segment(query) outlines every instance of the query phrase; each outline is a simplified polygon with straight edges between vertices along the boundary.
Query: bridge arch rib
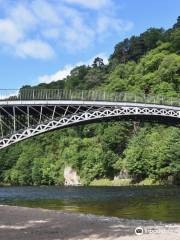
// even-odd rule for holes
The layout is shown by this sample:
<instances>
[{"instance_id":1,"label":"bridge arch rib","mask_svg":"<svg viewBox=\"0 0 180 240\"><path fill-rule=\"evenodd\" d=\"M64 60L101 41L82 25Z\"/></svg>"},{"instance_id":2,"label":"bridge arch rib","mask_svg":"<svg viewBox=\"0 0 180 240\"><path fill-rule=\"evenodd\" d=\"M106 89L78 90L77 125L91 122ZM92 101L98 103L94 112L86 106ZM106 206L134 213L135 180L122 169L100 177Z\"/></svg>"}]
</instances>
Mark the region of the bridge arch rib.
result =
<instances>
[{"instance_id":1,"label":"bridge arch rib","mask_svg":"<svg viewBox=\"0 0 180 240\"><path fill-rule=\"evenodd\" d=\"M16 129L17 128L20 120L25 119L27 120L23 122L24 128L14 130L6 136L0 139L0 149L4 148L10 145L31 137L50 131L68 126L73 125L106 119L119 118L124 118L124 117L129 119L133 118L140 119L142 118L147 119L162 119L176 123L180 123L180 108L160 107L150 105L146 105L142 104L137 106L133 106L129 103L123 104L114 104L102 106L102 105L91 104L85 105L83 103L80 105L48 105L31 105L13 106L13 111L16 115L16 117L11 116L12 123ZM20 115L20 119L17 113L24 113L25 116ZM39 110L39 115L33 116L32 113L38 113ZM5 114L8 110L4 110ZM1 112L3 109L1 106ZM27 111L21 110L23 109Z\"/></svg>"},{"instance_id":2,"label":"bridge arch rib","mask_svg":"<svg viewBox=\"0 0 180 240\"><path fill-rule=\"evenodd\" d=\"M157 103L152 97L149 103L147 98L140 99L137 103L137 98L131 98L129 102L126 95L120 95L120 98L117 98L117 93L113 98L109 99L104 93L99 98L89 97L89 92L83 95L81 91L80 97L74 97L66 93L66 97L62 96L59 100L59 91L58 94L58 99L51 90L50 94L37 96L37 92L31 92L26 95L24 93L12 95L7 97L3 97L0 101L0 150L10 145L34 136L57 129L67 127L71 125L81 124L91 122L115 118L140 119L152 121L156 120L159 121L163 120L165 122L173 125L176 124L180 124L180 108L179 99L176 99L174 106L171 98L170 104L165 104L161 101Z\"/></svg>"}]
</instances>

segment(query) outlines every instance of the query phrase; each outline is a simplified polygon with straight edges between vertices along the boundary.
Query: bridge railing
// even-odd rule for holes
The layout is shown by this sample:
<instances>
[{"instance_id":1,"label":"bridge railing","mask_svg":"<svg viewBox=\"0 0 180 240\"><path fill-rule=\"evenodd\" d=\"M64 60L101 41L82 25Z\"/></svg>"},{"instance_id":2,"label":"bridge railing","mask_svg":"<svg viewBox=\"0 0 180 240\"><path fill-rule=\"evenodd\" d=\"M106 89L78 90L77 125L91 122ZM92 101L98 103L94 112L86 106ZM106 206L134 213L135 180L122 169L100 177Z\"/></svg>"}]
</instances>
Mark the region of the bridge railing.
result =
<instances>
[{"instance_id":1,"label":"bridge railing","mask_svg":"<svg viewBox=\"0 0 180 240\"><path fill-rule=\"evenodd\" d=\"M160 95L155 96L148 94L149 95L131 93L127 92L111 92L95 90L73 90L51 89L35 89L31 88L29 89L13 90L1 89L0 92L0 101L6 101L29 100L71 100L94 101L102 101L125 102L130 102L145 103L158 104L167 105L180 106L180 99L179 97L175 97L159 96Z\"/></svg>"}]
</instances>

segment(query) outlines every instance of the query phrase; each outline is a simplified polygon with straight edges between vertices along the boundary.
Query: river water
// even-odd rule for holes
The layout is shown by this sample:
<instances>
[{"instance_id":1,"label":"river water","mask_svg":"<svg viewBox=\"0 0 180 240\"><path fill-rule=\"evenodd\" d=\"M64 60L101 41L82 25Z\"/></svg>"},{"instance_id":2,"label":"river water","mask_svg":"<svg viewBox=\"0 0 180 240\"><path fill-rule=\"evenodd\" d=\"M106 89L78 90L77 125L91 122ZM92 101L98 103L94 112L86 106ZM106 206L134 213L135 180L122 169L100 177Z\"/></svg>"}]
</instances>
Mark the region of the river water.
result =
<instances>
[{"instance_id":1,"label":"river water","mask_svg":"<svg viewBox=\"0 0 180 240\"><path fill-rule=\"evenodd\" d=\"M33 207L37 207L67 211L74 211L78 212L109 216L114 216L122 218L141 219L148 219L159 220L169 222L180 222L180 187L145 186L101 187L67 187L45 186L40 187L0 187L0 204L4 204Z\"/></svg>"}]
</instances>

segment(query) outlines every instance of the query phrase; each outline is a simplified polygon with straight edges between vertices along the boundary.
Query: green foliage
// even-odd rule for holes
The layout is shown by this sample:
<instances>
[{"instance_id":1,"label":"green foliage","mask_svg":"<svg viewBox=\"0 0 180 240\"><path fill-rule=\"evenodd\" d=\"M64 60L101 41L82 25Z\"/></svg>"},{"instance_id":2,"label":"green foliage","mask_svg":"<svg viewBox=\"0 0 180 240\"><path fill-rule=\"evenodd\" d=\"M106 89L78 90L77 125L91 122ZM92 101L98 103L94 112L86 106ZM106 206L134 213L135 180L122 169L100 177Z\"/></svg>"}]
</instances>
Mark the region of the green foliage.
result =
<instances>
[{"instance_id":1,"label":"green foliage","mask_svg":"<svg viewBox=\"0 0 180 240\"><path fill-rule=\"evenodd\" d=\"M177 54L180 54L180 27L174 31L171 36L172 46L173 46L173 50L175 50Z\"/></svg>"},{"instance_id":2,"label":"green foliage","mask_svg":"<svg viewBox=\"0 0 180 240\"><path fill-rule=\"evenodd\" d=\"M172 127L167 128L162 126L146 128L140 130L137 135L136 134L130 142L129 146L124 153L125 157L125 161L130 174L133 175L135 180L139 181L145 178L149 177L149 178L163 181L167 181L169 176L174 176L179 179L179 174L180 166L179 162L180 158L180 130Z\"/></svg>"},{"instance_id":3,"label":"green foliage","mask_svg":"<svg viewBox=\"0 0 180 240\"><path fill-rule=\"evenodd\" d=\"M126 63L129 61L134 60L132 61L137 61L148 51L156 47L158 42L164 39L164 30L162 29L151 28L138 36L133 36L129 39L126 39L122 42L118 43L115 47L114 53L111 55L110 60L110 64L112 65L122 63Z\"/></svg>"}]
</instances>

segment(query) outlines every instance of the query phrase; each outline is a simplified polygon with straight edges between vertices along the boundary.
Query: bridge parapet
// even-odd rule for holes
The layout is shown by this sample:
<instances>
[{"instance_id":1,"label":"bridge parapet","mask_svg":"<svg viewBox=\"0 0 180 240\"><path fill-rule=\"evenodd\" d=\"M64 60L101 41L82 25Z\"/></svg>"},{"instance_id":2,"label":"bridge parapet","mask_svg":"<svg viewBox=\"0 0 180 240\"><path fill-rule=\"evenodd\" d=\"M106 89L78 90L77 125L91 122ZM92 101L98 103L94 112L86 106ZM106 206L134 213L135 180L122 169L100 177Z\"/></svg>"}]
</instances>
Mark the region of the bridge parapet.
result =
<instances>
[{"instance_id":1,"label":"bridge parapet","mask_svg":"<svg viewBox=\"0 0 180 240\"><path fill-rule=\"evenodd\" d=\"M138 93L122 92L111 92L96 90L73 90L51 89L44 89L30 88L28 89L13 90L3 89L0 90L0 101L6 101L39 100L69 100L92 101L97 101L120 102L128 102L141 103L154 104L163 105L176 106L180 106L180 96L175 97L171 97L158 95L152 95L148 94L148 95Z\"/></svg>"}]
</instances>

